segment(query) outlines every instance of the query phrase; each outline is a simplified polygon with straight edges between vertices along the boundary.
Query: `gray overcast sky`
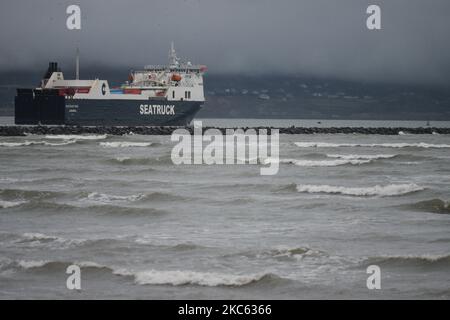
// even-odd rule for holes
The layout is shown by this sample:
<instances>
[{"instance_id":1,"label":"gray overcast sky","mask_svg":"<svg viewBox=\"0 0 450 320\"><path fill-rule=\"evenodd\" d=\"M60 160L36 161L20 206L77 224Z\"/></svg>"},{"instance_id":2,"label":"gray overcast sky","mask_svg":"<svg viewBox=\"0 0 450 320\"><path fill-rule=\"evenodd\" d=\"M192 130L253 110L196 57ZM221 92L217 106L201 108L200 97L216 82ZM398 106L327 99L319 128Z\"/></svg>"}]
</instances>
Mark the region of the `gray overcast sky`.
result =
<instances>
[{"instance_id":1,"label":"gray overcast sky","mask_svg":"<svg viewBox=\"0 0 450 320\"><path fill-rule=\"evenodd\" d=\"M2 0L0 4L0 70L7 70L31 68L42 70L49 60L58 60L64 69L72 70L75 47L80 46L82 65L98 65L136 68L146 64L161 64L166 62L170 41L174 40L180 56L189 58L193 63L207 64L211 73L261 73L284 72L359 80L414 82L429 84L450 84L450 1L446 0L203 0L68 0ZM82 13L82 31L70 31L66 29L66 6L79 3ZM369 4L379 4L382 10L382 31L369 31L366 27L366 9Z\"/></svg>"}]
</instances>

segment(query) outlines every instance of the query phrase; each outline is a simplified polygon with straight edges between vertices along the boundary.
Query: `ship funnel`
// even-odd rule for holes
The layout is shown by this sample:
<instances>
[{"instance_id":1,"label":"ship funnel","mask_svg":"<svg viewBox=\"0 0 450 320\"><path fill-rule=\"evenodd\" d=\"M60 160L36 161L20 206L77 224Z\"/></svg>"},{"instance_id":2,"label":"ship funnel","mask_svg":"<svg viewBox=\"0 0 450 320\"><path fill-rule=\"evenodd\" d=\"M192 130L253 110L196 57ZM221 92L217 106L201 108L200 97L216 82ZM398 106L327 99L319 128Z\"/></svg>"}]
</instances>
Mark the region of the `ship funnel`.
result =
<instances>
[{"instance_id":1,"label":"ship funnel","mask_svg":"<svg viewBox=\"0 0 450 320\"><path fill-rule=\"evenodd\" d=\"M58 70L57 62L49 62L49 66L43 78L44 79L49 79L53 73L53 72L57 72Z\"/></svg>"}]
</instances>

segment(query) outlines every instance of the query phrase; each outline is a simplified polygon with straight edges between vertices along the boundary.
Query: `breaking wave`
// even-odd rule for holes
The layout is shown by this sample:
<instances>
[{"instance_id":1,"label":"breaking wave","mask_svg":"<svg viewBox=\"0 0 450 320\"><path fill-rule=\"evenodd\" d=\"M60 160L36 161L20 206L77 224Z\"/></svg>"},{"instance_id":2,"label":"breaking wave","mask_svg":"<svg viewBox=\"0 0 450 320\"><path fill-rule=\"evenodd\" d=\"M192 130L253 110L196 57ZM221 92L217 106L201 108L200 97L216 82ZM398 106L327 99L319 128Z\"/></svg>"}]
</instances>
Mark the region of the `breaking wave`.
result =
<instances>
[{"instance_id":1,"label":"breaking wave","mask_svg":"<svg viewBox=\"0 0 450 320\"><path fill-rule=\"evenodd\" d=\"M89 261L81 261L67 262L61 261L39 260L19 260L17 261L13 261L9 263L10 267L22 269L26 270L39 269L43 269L43 271L51 271L55 269L64 268L70 265L76 265L81 268L90 269L102 269L107 270L110 272L114 271L112 269L104 265Z\"/></svg>"},{"instance_id":2,"label":"breaking wave","mask_svg":"<svg viewBox=\"0 0 450 320\"><path fill-rule=\"evenodd\" d=\"M444 201L440 199L430 199L432 200L427 200L418 202L407 206L409 208L417 211L421 211L434 213L443 214L450 214L450 204L448 201Z\"/></svg>"},{"instance_id":3,"label":"breaking wave","mask_svg":"<svg viewBox=\"0 0 450 320\"><path fill-rule=\"evenodd\" d=\"M102 140L107 138L107 135L105 134L103 135L46 135L45 138L49 139L53 139L72 140Z\"/></svg>"},{"instance_id":4,"label":"breaking wave","mask_svg":"<svg viewBox=\"0 0 450 320\"><path fill-rule=\"evenodd\" d=\"M280 247L278 248L273 249L266 251L264 251L263 254L266 254L275 258L286 257L290 258L294 257L317 256L322 255L325 253L323 252L306 247L300 247L288 248Z\"/></svg>"},{"instance_id":5,"label":"breaking wave","mask_svg":"<svg viewBox=\"0 0 450 320\"><path fill-rule=\"evenodd\" d=\"M122 202L124 201L129 202L133 202L141 199L145 196L142 194L133 195L125 196L113 195L101 193L93 192L88 194L87 199L94 201L103 203Z\"/></svg>"},{"instance_id":6,"label":"breaking wave","mask_svg":"<svg viewBox=\"0 0 450 320\"><path fill-rule=\"evenodd\" d=\"M40 268L48 264L49 262L50 261L40 260L28 260L30 261L25 260L21 260L17 262L18 266L24 269Z\"/></svg>"},{"instance_id":7,"label":"breaking wave","mask_svg":"<svg viewBox=\"0 0 450 320\"><path fill-rule=\"evenodd\" d=\"M9 208L19 206L25 203L27 201L4 201L0 200L0 208Z\"/></svg>"},{"instance_id":8,"label":"breaking wave","mask_svg":"<svg viewBox=\"0 0 450 320\"><path fill-rule=\"evenodd\" d=\"M318 193L335 194L339 194L353 196L397 196L419 191L424 190L424 188L419 186L415 184L409 183L411 184L395 184L384 186L377 185L372 187L345 187L341 186L319 185L296 185L297 192L306 193Z\"/></svg>"},{"instance_id":9,"label":"breaking wave","mask_svg":"<svg viewBox=\"0 0 450 320\"><path fill-rule=\"evenodd\" d=\"M170 156L164 156L152 158L146 158L148 157L140 158L133 158L125 156L121 157L117 157L113 159L109 159L108 162L125 166L128 165L146 165L163 164L172 163Z\"/></svg>"},{"instance_id":10,"label":"breaking wave","mask_svg":"<svg viewBox=\"0 0 450 320\"><path fill-rule=\"evenodd\" d=\"M153 143L151 142L126 142L117 141L113 142L101 142L100 145L104 147L113 148L118 148L137 147L148 147L153 145Z\"/></svg>"},{"instance_id":11,"label":"breaking wave","mask_svg":"<svg viewBox=\"0 0 450 320\"><path fill-rule=\"evenodd\" d=\"M297 166L306 167L329 167L345 165L358 165L365 164L371 162L371 160L347 159L325 160L308 160L286 159L273 159L269 158L264 160L264 164L276 163L280 163L293 164Z\"/></svg>"},{"instance_id":12,"label":"breaking wave","mask_svg":"<svg viewBox=\"0 0 450 320\"><path fill-rule=\"evenodd\" d=\"M1 266L3 270L7 268L31 271L35 269L42 271L52 272L56 269L63 269L70 265L76 265L83 269L87 269L103 271L114 275L133 278L135 283L141 285L170 285L174 286L189 285L207 286L211 287L222 286L244 286L266 280L277 280L282 278L270 273L264 273L244 275L239 275L210 272L184 271L177 270L173 271L160 271L156 270L138 271L131 271L127 269L112 267L90 261L78 261L70 262L42 260L20 260L16 261L9 261Z\"/></svg>"},{"instance_id":13,"label":"breaking wave","mask_svg":"<svg viewBox=\"0 0 450 320\"><path fill-rule=\"evenodd\" d=\"M136 272L134 273L123 269L121 270L115 270L113 273L117 275L130 276L134 277L135 283L142 285L171 285L175 286L186 285L194 285L214 287L219 286L245 286L266 279L279 278L269 273L252 274L248 275L236 275L220 273L188 271L164 271L152 270Z\"/></svg>"},{"instance_id":14,"label":"breaking wave","mask_svg":"<svg viewBox=\"0 0 450 320\"><path fill-rule=\"evenodd\" d=\"M346 147L374 147L397 148L405 148L409 147L424 148L450 148L450 145L446 144L430 144L421 142L419 143L392 143L370 144L363 144L341 143L337 143L315 142L295 142L295 145L302 148L309 148L314 147L319 148L323 147L323 148Z\"/></svg>"},{"instance_id":15,"label":"breaking wave","mask_svg":"<svg viewBox=\"0 0 450 320\"><path fill-rule=\"evenodd\" d=\"M68 239L52 235L48 235L40 233L26 233L19 235L14 235L11 243L17 246L17 245L31 247L50 247L54 249L66 249L70 247L78 246L83 243L87 241L83 239Z\"/></svg>"},{"instance_id":16,"label":"breaking wave","mask_svg":"<svg viewBox=\"0 0 450 320\"><path fill-rule=\"evenodd\" d=\"M397 156L396 154L381 154L369 155L349 154L345 155L337 154L327 154L326 156L330 158L335 158L347 160L371 160L384 159L388 159L393 158Z\"/></svg>"},{"instance_id":17,"label":"breaking wave","mask_svg":"<svg viewBox=\"0 0 450 320\"><path fill-rule=\"evenodd\" d=\"M134 207L128 206L124 203L121 203L117 201L103 202L97 201L92 204L85 205L82 201L79 205L73 204L62 203L35 201L26 202L20 205L21 212L25 212L29 213L35 211L40 212L38 213L44 212L47 214L71 214L75 213L79 214L96 215L127 216L127 217L136 216L151 216L167 214L167 211L148 207Z\"/></svg>"},{"instance_id":18,"label":"breaking wave","mask_svg":"<svg viewBox=\"0 0 450 320\"><path fill-rule=\"evenodd\" d=\"M114 195L95 192L87 194L87 199L91 201L103 203L107 204L119 202L125 202L148 201L164 201L181 200L185 199L184 197L167 193L159 192L155 192L144 194L136 194L123 196L119 195Z\"/></svg>"},{"instance_id":19,"label":"breaking wave","mask_svg":"<svg viewBox=\"0 0 450 320\"><path fill-rule=\"evenodd\" d=\"M281 246L276 248L260 250L255 250L233 253L224 255L224 257L235 256L244 257L252 259L263 259L288 260L294 260L296 261L308 257L315 257L328 256L325 252L312 249L308 247L289 247Z\"/></svg>"},{"instance_id":20,"label":"breaking wave","mask_svg":"<svg viewBox=\"0 0 450 320\"><path fill-rule=\"evenodd\" d=\"M446 266L450 266L450 255L401 255L397 256L393 255L394 256L387 256L371 257L366 259L361 263L364 265L370 265L374 264L388 266Z\"/></svg>"},{"instance_id":21,"label":"breaking wave","mask_svg":"<svg viewBox=\"0 0 450 320\"><path fill-rule=\"evenodd\" d=\"M27 232L29 233L24 233L20 235L15 235L14 238L15 238L14 243L23 243L44 244L48 244L53 243L58 244L62 244L65 246L76 246L81 245L87 243L93 243L100 242L106 240L110 243L115 240L113 239L70 239L54 235L50 235L36 232Z\"/></svg>"},{"instance_id":22,"label":"breaking wave","mask_svg":"<svg viewBox=\"0 0 450 320\"><path fill-rule=\"evenodd\" d=\"M76 143L76 140L70 140L66 141L57 143L45 141L34 141L14 142L0 142L0 147L16 147L27 146L36 145L55 146L62 146Z\"/></svg>"},{"instance_id":23,"label":"breaking wave","mask_svg":"<svg viewBox=\"0 0 450 320\"><path fill-rule=\"evenodd\" d=\"M50 241L59 240L64 241L64 239L54 236L47 235L40 233L25 233L22 235L25 240L30 241L42 241L40 240L46 241Z\"/></svg>"}]
</instances>

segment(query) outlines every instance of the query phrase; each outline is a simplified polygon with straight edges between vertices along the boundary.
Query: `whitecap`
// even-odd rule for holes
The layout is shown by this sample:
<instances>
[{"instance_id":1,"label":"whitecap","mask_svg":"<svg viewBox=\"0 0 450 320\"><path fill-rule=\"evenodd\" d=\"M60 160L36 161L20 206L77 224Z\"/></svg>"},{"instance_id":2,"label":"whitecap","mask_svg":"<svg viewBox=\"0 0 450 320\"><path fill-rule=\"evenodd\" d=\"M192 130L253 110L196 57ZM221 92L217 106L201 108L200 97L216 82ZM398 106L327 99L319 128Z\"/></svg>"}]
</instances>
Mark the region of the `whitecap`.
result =
<instances>
[{"instance_id":1,"label":"whitecap","mask_svg":"<svg viewBox=\"0 0 450 320\"><path fill-rule=\"evenodd\" d=\"M51 262L44 260L31 260L27 261L25 260L21 260L19 261L18 262L18 266L24 269L40 268L46 265Z\"/></svg>"},{"instance_id":2,"label":"whitecap","mask_svg":"<svg viewBox=\"0 0 450 320\"><path fill-rule=\"evenodd\" d=\"M365 164L371 162L371 160L348 159L348 160L341 159L333 160L309 160L287 159L279 159L269 158L264 160L263 164L277 163L281 163L292 164L303 167L330 167L350 164L351 165L358 165Z\"/></svg>"},{"instance_id":3,"label":"whitecap","mask_svg":"<svg viewBox=\"0 0 450 320\"><path fill-rule=\"evenodd\" d=\"M27 240L31 241L50 240L55 240L62 239L55 236L52 236L40 233L25 233L21 236Z\"/></svg>"},{"instance_id":4,"label":"whitecap","mask_svg":"<svg viewBox=\"0 0 450 320\"><path fill-rule=\"evenodd\" d=\"M118 157L114 159L119 162L124 162L132 159L129 157Z\"/></svg>"},{"instance_id":5,"label":"whitecap","mask_svg":"<svg viewBox=\"0 0 450 320\"><path fill-rule=\"evenodd\" d=\"M27 201L6 201L0 200L0 208L8 208L15 207L21 205Z\"/></svg>"},{"instance_id":6,"label":"whitecap","mask_svg":"<svg viewBox=\"0 0 450 320\"><path fill-rule=\"evenodd\" d=\"M124 142L117 141L113 142L101 142L100 145L104 147L115 148L137 147L148 147L152 145L152 142Z\"/></svg>"},{"instance_id":7,"label":"whitecap","mask_svg":"<svg viewBox=\"0 0 450 320\"><path fill-rule=\"evenodd\" d=\"M341 186L319 185L296 185L296 191L304 193L315 193L338 194L354 196L397 196L419 191L424 190L424 188L419 186L415 184L409 183L411 184L394 184L383 186L378 185L371 187L347 187Z\"/></svg>"},{"instance_id":8,"label":"whitecap","mask_svg":"<svg viewBox=\"0 0 450 320\"><path fill-rule=\"evenodd\" d=\"M371 147L394 148L404 148L408 147L425 148L450 148L450 145L446 144L430 144L422 142L418 143L390 143L368 144L342 143L337 143L315 142L295 142L295 145L302 148L310 148L314 147L319 148L324 148L347 147Z\"/></svg>"},{"instance_id":9,"label":"whitecap","mask_svg":"<svg viewBox=\"0 0 450 320\"><path fill-rule=\"evenodd\" d=\"M45 138L50 139L73 140L102 140L107 138L107 135L105 134L102 135L46 135Z\"/></svg>"},{"instance_id":10,"label":"whitecap","mask_svg":"<svg viewBox=\"0 0 450 320\"><path fill-rule=\"evenodd\" d=\"M100 202L104 203L108 203L120 201L132 201L130 202L136 201L141 199L145 196L141 194L124 196L107 194L95 192L93 192L88 194L87 198L92 201Z\"/></svg>"},{"instance_id":11,"label":"whitecap","mask_svg":"<svg viewBox=\"0 0 450 320\"><path fill-rule=\"evenodd\" d=\"M245 275L236 275L219 273L207 272L185 271L162 271L154 270L142 271L133 273L125 269L118 270L114 271L114 274L128 276L134 276L135 282L142 285L162 285L166 284L175 286L192 284L190 285L211 286L211 287L218 286L243 286L260 280L269 275L264 273Z\"/></svg>"},{"instance_id":12,"label":"whitecap","mask_svg":"<svg viewBox=\"0 0 450 320\"><path fill-rule=\"evenodd\" d=\"M0 146L7 147L16 147L27 146L36 145L55 146L60 146L72 144L77 142L74 140L69 140L64 142L58 143L54 143L46 141L27 141L29 140L22 142L0 142Z\"/></svg>"},{"instance_id":13,"label":"whitecap","mask_svg":"<svg viewBox=\"0 0 450 320\"><path fill-rule=\"evenodd\" d=\"M56 236L39 233L24 233L20 238L14 241L14 242L22 245L25 244L32 247L41 246L48 246L58 248L66 248L79 245L83 243L88 240L80 239L68 239Z\"/></svg>"},{"instance_id":14,"label":"whitecap","mask_svg":"<svg viewBox=\"0 0 450 320\"><path fill-rule=\"evenodd\" d=\"M337 158L347 160L355 160L353 159L360 160L369 160L386 159L393 158L397 156L396 154L378 154L370 155L350 154L345 155L337 154L327 154L326 156L330 158Z\"/></svg>"}]
</instances>

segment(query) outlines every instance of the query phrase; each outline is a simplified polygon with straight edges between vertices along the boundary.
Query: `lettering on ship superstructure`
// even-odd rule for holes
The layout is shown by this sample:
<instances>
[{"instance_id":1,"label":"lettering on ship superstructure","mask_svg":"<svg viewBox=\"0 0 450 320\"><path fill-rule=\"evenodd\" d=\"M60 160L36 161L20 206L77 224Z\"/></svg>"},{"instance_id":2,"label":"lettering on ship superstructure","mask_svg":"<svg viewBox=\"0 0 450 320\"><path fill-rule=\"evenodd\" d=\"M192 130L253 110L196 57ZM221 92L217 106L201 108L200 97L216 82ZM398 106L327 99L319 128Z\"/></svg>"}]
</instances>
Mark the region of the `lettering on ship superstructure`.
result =
<instances>
[{"instance_id":1,"label":"lettering on ship superstructure","mask_svg":"<svg viewBox=\"0 0 450 320\"><path fill-rule=\"evenodd\" d=\"M153 105L141 104L140 107L140 114L143 115L175 115L175 105Z\"/></svg>"},{"instance_id":2,"label":"lettering on ship superstructure","mask_svg":"<svg viewBox=\"0 0 450 320\"><path fill-rule=\"evenodd\" d=\"M66 105L66 109L67 109L69 113L76 113L79 107L78 105Z\"/></svg>"}]
</instances>

